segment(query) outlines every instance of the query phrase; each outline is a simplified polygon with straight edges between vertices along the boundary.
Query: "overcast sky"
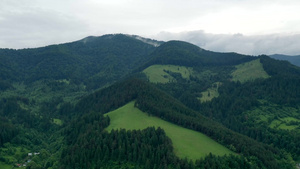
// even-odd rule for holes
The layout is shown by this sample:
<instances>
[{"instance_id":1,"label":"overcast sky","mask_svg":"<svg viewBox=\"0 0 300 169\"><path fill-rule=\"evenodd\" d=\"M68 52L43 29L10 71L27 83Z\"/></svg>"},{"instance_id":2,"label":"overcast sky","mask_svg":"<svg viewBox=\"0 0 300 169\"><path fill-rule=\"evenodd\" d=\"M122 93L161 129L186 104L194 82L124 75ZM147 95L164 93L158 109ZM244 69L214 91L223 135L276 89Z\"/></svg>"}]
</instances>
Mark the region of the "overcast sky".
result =
<instances>
[{"instance_id":1,"label":"overcast sky","mask_svg":"<svg viewBox=\"0 0 300 169\"><path fill-rule=\"evenodd\" d=\"M300 0L104 0L0 0L0 48L26 48L39 47L47 45L75 41L91 35L98 36L105 34L117 33L134 34L150 38L161 40L183 40L188 41L206 49L223 52L235 52L254 55L281 53L279 54L300 55Z\"/></svg>"}]
</instances>

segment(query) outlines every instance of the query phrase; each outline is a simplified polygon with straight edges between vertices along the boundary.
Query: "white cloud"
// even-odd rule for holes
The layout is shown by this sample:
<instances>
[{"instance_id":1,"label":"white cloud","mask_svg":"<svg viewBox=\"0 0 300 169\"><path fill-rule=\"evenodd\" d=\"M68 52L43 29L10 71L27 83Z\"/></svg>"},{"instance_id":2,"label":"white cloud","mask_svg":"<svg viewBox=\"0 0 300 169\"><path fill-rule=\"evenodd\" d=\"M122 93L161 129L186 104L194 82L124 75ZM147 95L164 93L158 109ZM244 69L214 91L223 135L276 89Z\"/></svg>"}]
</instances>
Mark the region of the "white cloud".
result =
<instances>
[{"instance_id":1,"label":"white cloud","mask_svg":"<svg viewBox=\"0 0 300 169\"><path fill-rule=\"evenodd\" d=\"M212 49L220 48L226 39L219 39L220 36L231 39L231 35L225 35L241 33L245 36L233 39L236 40L247 40L249 35L254 36L269 34L278 35L284 33L291 33L295 34L300 33L300 17L299 13L300 5L300 1L296 0L197 0L109 0L5 0L1 0L0 11L0 48L22 48L42 46L55 43L59 43L77 40L90 35L101 35L111 33L118 33L135 34L147 37L154 35L162 31L175 33L186 32L194 30L203 30L207 33L212 34L202 34L207 38L214 38L217 40L208 44ZM253 41L249 42L243 41L247 44L243 47L253 48ZM234 49L227 46L222 48L226 50Z\"/></svg>"},{"instance_id":2,"label":"white cloud","mask_svg":"<svg viewBox=\"0 0 300 169\"><path fill-rule=\"evenodd\" d=\"M1 35L0 44L1 48L18 48L37 47L51 44L56 43L60 43L69 41L76 40L85 36L84 32L87 32L87 25L82 21L69 15L52 10L45 10L42 8L36 8L33 6L28 6L24 5L22 9L18 8L18 4L14 4L12 3L6 6L2 6L2 9L0 13L0 25L4 25L0 27L0 37ZM16 8L13 8L13 5L16 5Z\"/></svg>"},{"instance_id":3,"label":"white cloud","mask_svg":"<svg viewBox=\"0 0 300 169\"><path fill-rule=\"evenodd\" d=\"M194 30L198 30L200 29L210 33L221 34L230 34L241 33L249 35L261 34L265 34L285 32L299 32L300 29L299 24L294 24L300 22L300 16L297 14L300 7L300 3L295 1L261 1L253 0L237 1L232 0L228 1L223 1L223 3L215 4L210 8L215 10L209 10L202 14L190 20L188 24L184 25L180 25L164 31L174 32L178 32Z\"/></svg>"},{"instance_id":4,"label":"white cloud","mask_svg":"<svg viewBox=\"0 0 300 169\"><path fill-rule=\"evenodd\" d=\"M194 31L177 33L163 32L151 37L161 40L181 40L189 42L199 46L205 49L214 51L223 52L235 52L243 54L256 55L266 54L268 55L273 54L300 55L300 34L277 34L259 35L255 35L247 36L240 34L216 34L206 33L200 30L201 31Z\"/></svg>"}]
</instances>

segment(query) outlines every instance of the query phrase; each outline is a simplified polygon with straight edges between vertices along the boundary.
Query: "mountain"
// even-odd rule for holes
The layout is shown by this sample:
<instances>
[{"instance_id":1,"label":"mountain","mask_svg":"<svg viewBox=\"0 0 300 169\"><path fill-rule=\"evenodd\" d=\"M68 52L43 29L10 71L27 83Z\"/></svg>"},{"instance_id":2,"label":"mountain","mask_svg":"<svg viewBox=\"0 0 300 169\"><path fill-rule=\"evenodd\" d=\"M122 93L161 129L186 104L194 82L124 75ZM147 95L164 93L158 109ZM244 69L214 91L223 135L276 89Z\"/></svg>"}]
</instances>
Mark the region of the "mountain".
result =
<instances>
[{"instance_id":1,"label":"mountain","mask_svg":"<svg viewBox=\"0 0 300 169\"><path fill-rule=\"evenodd\" d=\"M300 65L300 55L294 56L285 55L279 54L273 54L275 55L270 55L270 57L278 60L284 60L288 61L293 64L299 67Z\"/></svg>"},{"instance_id":2,"label":"mountain","mask_svg":"<svg viewBox=\"0 0 300 169\"><path fill-rule=\"evenodd\" d=\"M24 81L28 83L44 79L52 79L59 80L66 79L78 84L82 82L89 88L94 89L108 84L121 78L137 66L146 61L148 56L155 48L154 46L132 37L120 34L115 35L107 35L99 37L88 37L78 41L70 43L57 45L53 45L41 48L16 50L2 49L0 51L1 71L4 72L1 77L2 80L11 81Z\"/></svg>"},{"instance_id":3,"label":"mountain","mask_svg":"<svg viewBox=\"0 0 300 169\"><path fill-rule=\"evenodd\" d=\"M78 41L39 48L18 50L0 49L0 168L26 163L27 168L191 168L295 168L297 162L300 158L300 119L299 115L300 103L300 68L285 61L276 60L264 55L256 57L232 53L221 53L205 50L186 42L178 41L162 42L133 35L114 34L97 37L88 37ZM106 113L123 109L119 113L128 109L129 104L136 110L144 113L144 118L157 119L168 125L157 127L138 128L133 130L120 129L106 130L116 123L114 118L110 118ZM179 149L173 144L191 144L179 139L174 140L175 130L166 129L165 126L176 126L182 135L187 131L193 131L208 138L206 143L215 142L206 146L207 155L198 146L188 145L204 154L203 158L196 160L188 155L189 149ZM208 148L216 144L224 148L230 154L219 156ZM119 123L129 123L121 118ZM134 118L129 122L135 126ZM131 112L124 112L125 117ZM183 150L188 152L178 155ZM28 156L35 151L36 155Z\"/></svg>"},{"instance_id":4,"label":"mountain","mask_svg":"<svg viewBox=\"0 0 300 169\"><path fill-rule=\"evenodd\" d=\"M170 41L161 45L151 54L151 58L149 62L141 68L145 68L150 65L157 64L171 64L183 66L207 66L236 65L236 64L252 60L254 58L252 57L235 53L219 53L205 50L198 47L189 43L181 41Z\"/></svg>"},{"instance_id":5,"label":"mountain","mask_svg":"<svg viewBox=\"0 0 300 169\"><path fill-rule=\"evenodd\" d=\"M143 42L154 46L157 47L164 43L163 41L159 41L152 39L146 38L136 35L128 35L126 36L132 37Z\"/></svg>"},{"instance_id":6,"label":"mountain","mask_svg":"<svg viewBox=\"0 0 300 169\"><path fill-rule=\"evenodd\" d=\"M152 115L187 128L201 132L216 140L227 147L233 146L236 152L243 154L246 156L256 156L265 164L261 165L270 168L276 168L277 164L276 158L281 158L279 157L273 156L273 153L279 153L278 150L272 148L266 145L257 142L245 136L239 134L230 130L208 118L186 107L181 103L166 93L156 88L156 87L138 79L130 79L123 82L117 83L103 90L96 92L89 96L83 99L77 104L75 109L84 116L89 113L88 109L92 115L94 112L105 113L111 110L113 110L133 100L135 100L136 107ZM78 160L80 157L80 151L76 154L72 151L74 146L82 143L77 135L72 135L70 139L69 146L71 146L65 154L67 156L78 156ZM86 145L96 145L91 149L97 149L97 145L90 143L90 140L86 140ZM91 159L86 159L85 163L93 163ZM72 163L65 163L67 169ZM121 160L135 162L125 158ZM172 159L176 164L178 159ZM72 127L76 126L76 122ZM89 124L81 124L85 126ZM127 154L131 152L123 152ZM106 162L102 162L104 166ZM242 166L243 164L238 164Z\"/></svg>"},{"instance_id":7,"label":"mountain","mask_svg":"<svg viewBox=\"0 0 300 169\"><path fill-rule=\"evenodd\" d=\"M299 113L298 113L300 97L298 84L300 83L299 75L300 71L299 67L294 66L287 62L274 60L266 56L259 56L250 61L233 66L207 65L199 67L181 64L181 66L171 65L152 65L142 71L150 81L154 83L162 90L167 92L179 100L188 107L200 113L217 121L232 130L268 144L273 144L289 151L298 160L299 148L294 149L294 146L300 145L298 132L299 132ZM283 146L291 143L293 146Z\"/></svg>"}]
</instances>

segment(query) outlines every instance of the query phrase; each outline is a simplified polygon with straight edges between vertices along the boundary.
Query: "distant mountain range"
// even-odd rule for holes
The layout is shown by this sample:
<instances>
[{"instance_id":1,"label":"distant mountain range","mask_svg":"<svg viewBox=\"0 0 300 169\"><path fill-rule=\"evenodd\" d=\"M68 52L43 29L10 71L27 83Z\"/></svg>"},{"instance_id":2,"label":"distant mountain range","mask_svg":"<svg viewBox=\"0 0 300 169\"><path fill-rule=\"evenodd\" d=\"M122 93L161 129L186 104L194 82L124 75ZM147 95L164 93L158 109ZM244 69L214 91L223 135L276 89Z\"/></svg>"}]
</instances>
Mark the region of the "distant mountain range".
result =
<instances>
[{"instance_id":1,"label":"distant mountain range","mask_svg":"<svg viewBox=\"0 0 300 169\"><path fill-rule=\"evenodd\" d=\"M293 64L299 67L300 67L300 55L295 56L285 55L279 54L275 54L273 55L269 55L270 57L278 60L284 60L288 61Z\"/></svg>"}]
</instances>

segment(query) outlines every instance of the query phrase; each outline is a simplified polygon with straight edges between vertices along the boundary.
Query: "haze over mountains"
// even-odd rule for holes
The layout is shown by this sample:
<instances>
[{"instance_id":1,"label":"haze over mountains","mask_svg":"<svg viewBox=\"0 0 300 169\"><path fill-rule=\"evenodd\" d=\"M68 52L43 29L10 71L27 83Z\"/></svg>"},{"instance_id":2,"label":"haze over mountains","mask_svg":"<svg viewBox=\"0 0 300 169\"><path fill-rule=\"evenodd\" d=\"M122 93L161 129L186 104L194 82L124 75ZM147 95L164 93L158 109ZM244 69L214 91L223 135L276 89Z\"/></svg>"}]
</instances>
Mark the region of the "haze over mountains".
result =
<instances>
[{"instance_id":1,"label":"haze over mountains","mask_svg":"<svg viewBox=\"0 0 300 169\"><path fill-rule=\"evenodd\" d=\"M154 37L166 41L175 39L184 41L189 42L196 45L211 51L226 52L231 52L233 51L237 53L252 55L260 55L264 54L269 55L276 54L295 55L299 55L300 52L298 47L300 43L299 38L299 34L283 34L279 33L263 34L254 35L244 34L240 32L230 34L224 33L218 34L208 33L203 30L197 30L193 31L188 31L176 33L166 32L162 32Z\"/></svg>"},{"instance_id":2,"label":"haze over mountains","mask_svg":"<svg viewBox=\"0 0 300 169\"><path fill-rule=\"evenodd\" d=\"M294 56L283 55L279 54L274 54L276 55L270 55L270 57L271 57L278 60L284 60L288 61L293 64L299 67L300 65L300 55Z\"/></svg>"},{"instance_id":3,"label":"haze over mountains","mask_svg":"<svg viewBox=\"0 0 300 169\"><path fill-rule=\"evenodd\" d=\"M88 37L78 41L39 48L17 50L0 48L0 168L7 168L21 164L31 168L186 168L295 168L300 159L300 68L285 61L276 60L264 55L255 57L236 53L222 53L206 50L192 44L181 41L162 42L133 35L114 34L97 37ZM190 138L204 141L205 149L199 148L200 144L181 139L175 135L189 135L190 131L194 133ZM35 156L27 156L32 152L40 152ZM136 114L129 114L132 110Z\"/></svg>"}]
</instances>

